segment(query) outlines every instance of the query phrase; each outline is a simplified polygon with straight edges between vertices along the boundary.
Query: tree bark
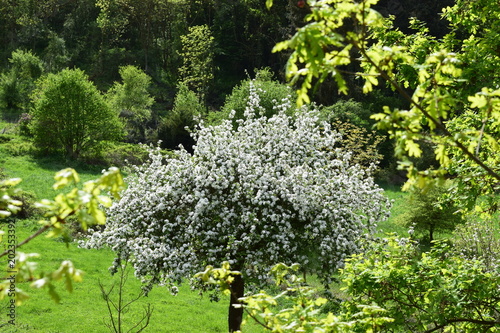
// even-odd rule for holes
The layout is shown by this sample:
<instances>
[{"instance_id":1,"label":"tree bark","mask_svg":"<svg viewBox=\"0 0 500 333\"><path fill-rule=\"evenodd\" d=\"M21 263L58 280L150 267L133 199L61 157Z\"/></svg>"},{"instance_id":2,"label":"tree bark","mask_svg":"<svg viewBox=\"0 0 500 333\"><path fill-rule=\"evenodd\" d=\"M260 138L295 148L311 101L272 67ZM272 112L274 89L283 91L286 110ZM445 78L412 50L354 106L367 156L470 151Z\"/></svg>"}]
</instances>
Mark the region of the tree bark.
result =
<instances>
[{"instance_id":1,"label":"tree bark","mask_svg":"<svg viewBox=\"0 0 500 333\"><path fill-rule=\"evenodd\" d=\"M243 308L235 308L232 304L242 304L238 299L244 296L244 281L241 275L234 275L234 280L231 285L231 292L229 309L228 314L228 320L229 332L233 332L240 331L241 327L242 320L243 314Z\"/></svg>"}]
</instances>

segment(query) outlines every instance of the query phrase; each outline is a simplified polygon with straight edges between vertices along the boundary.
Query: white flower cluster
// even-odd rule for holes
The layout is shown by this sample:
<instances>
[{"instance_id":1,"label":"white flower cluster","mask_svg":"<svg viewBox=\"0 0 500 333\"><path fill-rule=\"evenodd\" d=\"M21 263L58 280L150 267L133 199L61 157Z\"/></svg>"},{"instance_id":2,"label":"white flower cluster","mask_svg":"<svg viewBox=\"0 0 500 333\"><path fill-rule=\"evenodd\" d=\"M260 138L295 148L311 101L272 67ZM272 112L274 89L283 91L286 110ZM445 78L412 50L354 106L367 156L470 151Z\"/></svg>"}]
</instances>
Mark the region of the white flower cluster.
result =
<instances>
[{"instance_id":1,"label":"white flower cluster","mask_svg":"<svg viewBox=\"0 0 500 333\"><path fill-rule=\"evenodd\" d=\"M332 147L342 138L325 123L319 125L314 111L299 112L292 118L284 114L292 104L286 100L276 107L278 114L270 118L260 117L258 93L252 89L244 119L240 120L236 129L229 120L217 126L201 126L195 134L197 142L192 155L182 149L167 157L161 155L158 149L151 151L151 162L136 169L121 200L110 207L105 231L93 233L86 245L93 247L108 245L123 259L132 260L137 275L152 283L177 282L210 264L216 266L226 259L247 278L262 278L267 268L279 262L290 264L296 262L327 280L342 265L345 258L358 250L359 241L365 234L373 231L377 222L386 218L389 204L383 194L363 168L350 164L350 154Z\"/></svg>"}]
</instances>

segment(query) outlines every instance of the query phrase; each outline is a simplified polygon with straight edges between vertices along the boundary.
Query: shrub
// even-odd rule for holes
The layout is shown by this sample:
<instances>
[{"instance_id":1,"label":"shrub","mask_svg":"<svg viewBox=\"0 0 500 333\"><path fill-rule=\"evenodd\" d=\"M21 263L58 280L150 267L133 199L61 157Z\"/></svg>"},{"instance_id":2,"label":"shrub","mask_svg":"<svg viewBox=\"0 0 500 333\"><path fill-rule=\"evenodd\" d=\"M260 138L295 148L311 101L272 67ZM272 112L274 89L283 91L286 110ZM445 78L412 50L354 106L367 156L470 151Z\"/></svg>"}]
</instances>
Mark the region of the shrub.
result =
<instances>
[{"instance_id":1,"label":"shrub","mask_svg":"<svg viewBox=\"0 0 500 333\"><path fill-rule=\"evenodd\" d=\"M35 87L35 82L43 73L43 64L41 60L29 51L15 50L9 60L10 64L10 69L4 73L0 75L0 109L4 118L10 121L16 121L23 112L28 112L31 105L30 96Z\"/></svg>"},{"instance_id":2,"label":"shrub","mask_svg":"<svg viewBox=\"0 0 500 333\"><path fill-rule=\"evenodd\" d=\"M458 226L455 230L453 236L454 250L469 259L479 259L483 261L488 271L498 271L500 267L500 224L493 218L484 219L474 215L469 217L465 224Z\"/></svg>"},{"instance_id":3,"label":"shrub","mask_svg":"<svg viewBox=\"0 0 500 333\"><path fill-rule=\"evenodd\" d=\"M372 111L361 103L351 99L349 100L339 100L335 103L331 105L327 106L322 106L320 110L322 119L331 123L338 121L345 123L347 122L357 126L358 127L362 127L370 131L375 122L370 118Z\"/></svg>"},{"instance_id":4,"label":"shrub","mask_svg":"<svg viewBox=\"0 0 500 333\"><path fill-rule=\"evenodd\" d=\"M499 324L498 320L500 293L500 274L487 272L482 261L467 259L461 256L452 254L449 244L438 243L429 252L421 253L419 245L407 239L390 238L377 244L372 244L364 254L356 255L347 261L340 277L345 285L345 290L349 297L343 304L343 311L349 318L359 311L358 304L376 304L387 311L383 314L395 320L386 323L377 331L382 332L478 332L495 331ZM351 332L366 332L354 330Z\"/></svg>"},{"instance_id":5,"label":"shrub","mask_svg":"<svg viewBox=\"0 0 500 333\"><path fill-rule=\"evenodd\" d=\"M142 70L134 66L122 66L119 71L123 83L115 82L107 93L107 100L112 110L119 115L125 121L125 129L127 133L127 141L136 143L141 142L145 143L146 133L146 124L151 118L151 107L155 101L149 94L148 89L152 79Z\"/></svg>"},{"instance_id":6,"label":"shrub","mask_svg":"<svg viewBox=\"0 0 500 333\"><path fill-rule=\"evenodd\" d=\"M119 167L119 168L131 165L140 165L147 161L148 157L148 150L142 145L125 143L103 142L103 143L91 151L82 155L82 159L89 164L112 166Z\"/></svg>"},{"instance_id":7,"label":"shrub","mask_svg":"<svg viewBox=\"0 0 500 333\"><path fill-rule=\"evenodd\" d=\"M19 212L17 212L15 216L18 218L25 219L30 218L34 216L42 213L42 211L36 207L35 203L36 201L36 197L33 193L25 191L19 191L21 192L11 197L15 200L22 202L21 208Z\"/></svg>"},{"instance_id":8,"label":"shrub","mask_svg":"<svg viewBox=\"0 0 500 333\"><path fill-rule=\"evenodd\" d=\"M454 230L457 225L463 223L464 219L460 211L460 207L456 206L449 196L452 182L448 181L443 185L434 187L426 191L418 188L413 188L410 193L406 198L406 210L398 218L396 222L404 226L414 228L417 237L427 238L429 243L433 241L436 232L450 232Z\"/></svg>"},{"instance_id":9,"label":"shrub","mask_svg":"<svg viewBox=\"0 0 500 333\"><path fill-rule=\"evenodd\" d=\"M18 121L19 131L20 135L28 137L32 136L32 134L29 128L31 123L32 117L29 113L22 113Z\"/></svg>"},{"instance_id":10,"label":"shrub","mask_svg":"<svg viewBox=\"0 0 500 333\"><path fill-rule=\"evenodd\" d=\"M177 93L174 102L174 108L168 112L167 115L160 120L160 126L158 134L159 139L162 140L162 146L169 149L177 148L180 143L187 149L190 150L194 142L190 134L197 122L196 118L200 119L205 113L205 109L195 92L191 91L185 84L179 84Z\"/></svg>"},{"instance_id":11,"label":"shrub","mask_svg":"<svg viewBox=\"0 0 500 333\"><path fill-rule=\"evenodd\" d=\"M34 153L37 150L34 146L32 141L28 139L22 138L16 135L6 134L2 134L0 137L0 142L2 149L10 155L15 156L19 156L26 155Z\"/></svg>"},{"instance_id":12,"label":"shrub","mask_svg":"<svg viewBox=\"0 0 500 333\"><path fill-rule=\"evenodd\" d=\"M77 158L83 152L87 151L103 140L118 140L122 135L122 127L117 116L105 102L103 97L95 86L81 70L74 70L66 69L57 74L50 74L38 82L34 97L34 108L32 112L33 119L30 128L34 136L36 146L49 152L62 151L71 158Z\"/></svg>"}]
</instances>

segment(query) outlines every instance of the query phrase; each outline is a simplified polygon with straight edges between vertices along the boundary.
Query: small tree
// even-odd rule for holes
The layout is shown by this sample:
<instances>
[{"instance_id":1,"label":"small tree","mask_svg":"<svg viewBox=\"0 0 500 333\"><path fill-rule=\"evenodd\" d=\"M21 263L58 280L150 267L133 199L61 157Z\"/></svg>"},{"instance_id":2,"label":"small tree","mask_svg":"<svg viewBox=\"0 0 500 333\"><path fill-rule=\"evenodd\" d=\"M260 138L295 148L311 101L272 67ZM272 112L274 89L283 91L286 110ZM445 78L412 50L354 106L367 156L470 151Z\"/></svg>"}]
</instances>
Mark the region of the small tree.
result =
<instances>
[{"instance_id":1,"label":"small tree","mask_svg":"<svg viewBox=\"0 0 500 333\"><path fill-rule=\"evenodd\" d=\"M194 91L189 89L185 84L182 83L178 85L178 90L174 102L174 106L172 110L169 110L165 117L162 116L159 128L159 137L162 141L162 146L171 149L177 148L181 144L190 151L194 141L189 132L196 126L197 122L196 118L201 118L205 112L205 108Z\"/></svg>"},{"instance_id":2,"label":"small tree","mask_svg":"<svg viewBox=\"0 0 500 333\"><path fill-rule=\"evenodd\" d=\"M406 199L406 207L405 212L399 216L397 222L407 227L413 227L418 236L428 237L430 243L434 240L435 232L452 232L456 226L465 222L459 207L453 201L450 197L452 190L450 183L446 183L446 185L436 186L425 192L418 188L414 188L410 191L410 195Z\"/></svg>"},{"instance_id":3,"label":"small tree","mask_svg":"<svg viewBox=\"0 0 500 333\"><path fill-rule=\"evenodd\" d=\"M179 54L183 60L183 65L179 70L180 82L188 86L191 90L195 91L202 102L206 102L205 101L209 86L214 77L214 66L213 62L214 54L214 38L209 28L206 24L199 26L194 26L189 28L189 32L181 37L182 50Z\"/></svg>"},{"instance_id":4,"label":"small tree","mask_svg":"<svg viewBox=\"0 0 500 333\"><path fill-rule=\"evenodd\" d=\"M123 83L115 82L107 94L108 101L111 107L124 121L127 134L128 140L132 142L140 142L145 140L146 124L151 118L151 107L155 101L149 94L148 89L152 79L143 71L139 68L130 65L121 67L119 71Z\"/></svg>"},{"instance_id":5,"label":"small tree","mask_svg":"<svg viewBox=\"0 0 500 333\"><path fill-rule=\"evenodd\" d=\"M179 282L208 265L216 265L225 260L243 274L234 276L229 311L229 329L234 332L240 329L242 309L233 306L244 293L244 284L263 282L269 267L278 262L289 264L297 262L327 283L348 255L357 252L360 239L375 229L376 223L386 217L388 201L365 169L350 163L350 153L333 148L341 137L326 124L318 126L315 112L303 112L294 119L284 114L290 106L289 100L278 106L279 113L270 118L256 116L259 105L258 96L252 88L245 116L235 130L230 119L217 126L201 127L195 134L197 141L192 155L183 150L176 151L169 158L152 151L151 163L137 168L121 201L109 210L109 219L104 231L94 233L87 244L91 246L109 245L116 251L119 260L132 260L137 275L143 278L147 289L155 283Z\"/></svg>"},{"instance_id":6,"label":"small tree","mask_svg":"<svg viewBox=\"0 0 500 333\"><path fill-rule=\"evenodd\" d=\"M100 141L118 139L121 135L121 125L116 115L105 102L103 97L92 82L90 82L84 72L78 69L72 70L66 69L57 74L50 74L38 83L33 99L34 105L31 129L35 139L35 143L38 147L48 151L56 151L63 150L68 157L77 158L82 152L96 146Z\"/></svg>"},{"instance_id":7,"label":"small tree","mask_svg":"<svg viewBox=\"0 0 500 333\"><path fill-rule=\"evenodd\" d=\"M9 70L0 75L0 110L5 118L10 121L17 120L23 112L28 112L31 105L30 96L35 87L35 82L43 73L43 63L37 56L28 51L16 50L12 54L9 60L10 66Z\"/></svg>"}]
</instances>

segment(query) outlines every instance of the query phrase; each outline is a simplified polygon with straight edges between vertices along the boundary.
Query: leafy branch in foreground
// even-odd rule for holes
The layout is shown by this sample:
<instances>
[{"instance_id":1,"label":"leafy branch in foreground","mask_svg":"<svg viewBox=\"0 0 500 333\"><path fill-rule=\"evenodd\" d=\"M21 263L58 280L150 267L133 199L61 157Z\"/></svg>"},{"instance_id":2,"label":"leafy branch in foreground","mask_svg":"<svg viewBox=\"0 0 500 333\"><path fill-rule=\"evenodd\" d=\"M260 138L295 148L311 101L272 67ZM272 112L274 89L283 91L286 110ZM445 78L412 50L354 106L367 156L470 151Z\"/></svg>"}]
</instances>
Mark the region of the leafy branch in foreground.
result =
<instances>
[{"instance_id":1,"label":"leafy branch in foreground","mask_svg":"<svg viewBox=\"0 0 500 333\"><path fill-rule=\"evenodd\" d=\"M417 243L407 239L398 239L391 237L374 244L365 253L353 256L347 260L345 268L341 271L341 279L346 284L345 291L349 296L343 304L343 312L357 311L356 304L374 303L387 310L387 315L394 318L393 322L384 324L386 332L433 332L437 331L470 332L484 332L500 327L500 275L496 272L486 272L484 263L480 260L468 259L461 255L454 255L446 242L436 243L429 252L421 253Z\"/></svg>"},{"instance_id":2,"label":"leafy branch in foreground","mask_svg":"<svg viewBox=\"0 0 500 333\"><path fill-rule=\"evenodd\" d=\"M287 65L287 76L292 83L299 83L298 104L310 102L309 92L314 84L320 83L330 75L336 80L340 93L347 93L348 89L344 75L354 74L364 81L363 92L368 93L384 81L408 102L409 110L390 109L387 105L382 113L373 115L379 128L387 130L396 143L396 154L400 160L400 167L408 172L409 180L405 188L414 185L424 188L445 178L457 178L461 191L456 200L468 201L463 210L471 210L478 196L463 194L473 192L489 198L488 205L475 206L475 209L490 214L498 207L498 196L494 195L500 189L500 88L500 78L492 69L500 67L500 57L498 50L499 17L499 8L496 0L467 1L457 0L456 5L443 10L443 17L449 21L451 32L439 41L429 34L424 24L414 19L411 23L416 32L408 35L392 27L391 18L385 18L371 7L376 4L378 0L308 0L312 12L305 18L309 23L303 27L289 40L278 43L273 51L292 50ZM434 169L418 170L409 158L422 156L421 142L432 142L436 159L441 167ZM360 72L350 74L344 70L345 65L356 64ZM271 5L273 0L267 0L266 5ZM462 34L467 38L457 38Z\"/></svg>"},{"instance_id":3,"label":"leafy branch in foreground","mask_svg":"<svg viewBox=\"0 0 500 333\"><path fill-rule=\"evenodd\" d=\"M111 198L119 198L119 193L124 187L122 175L116 167L103 172L100 178L84 183L81 189L75 187L80 181L78 173L73 169L69 168L56 172L53 188L57 190L64 188L69 185L75 186L70 192L58 194L53 200L42 200L35 205L45 210L44 219L38 221L42 226L35 232L19 243L15 231L16 226L15 221L8 223L6 250L0 256L8 258L7 267L8 276L3 277L0 287L0 299L14 296L16 304L20 304L29 296L17 287L19 282L32 282L30 286L38 288L47 287L50 295L54 301L58 302L60 298L56 292L53 282L63 280L65 281L66 289L71 292L73 287L71 283L81 281L83 272L75 268L71 261L63 261L58 269L52 272L47 272L36 274L37 263L28 260L39 255L35 253L27 254L16 250L47 231L47 237L54 237L68 234L67 222L69 217L76 217L84 231L88 226L105 224L106 217L101 207L111 206ZM12 197L19 191L15 186L20 183L20 179L11 179L0 182L0 217L9 217L20 209L21 203ZM65 241L69 243L69 237L64 237ZM1 232L5 235L5 231Z\"/></svg>"},{"instance_id":4,"label":"leafy branch in foreground","mask_svg":"<svg viewBox=\"0 0 500 333\"><path fill-rule=\"evenodd\" d=\"M343 301L337 313L325 313L322 306L328 301L319 296L319 291L306 285L297 274L299 266L295 264L290 266L282 264L275 265L270 272L281 291L275 296L264 290L239 299L240 303L235 305L243 308L248 317L255 321L262 327L273 332L422 332L450 331L457 332L484 332L500 328L500 274L485 270L482 261L455 254L445 242L438 243L428 252L421 252L416 242L390 236L367 246L364 253L354 255L346 261L345 268L340 270L339 278L343 284ZM208 267L194 277L204 283L218 287L225 294L232 293L232 277L240 273L230 270L229 263L225 262L221 268Z\"/></svg>"}]
</instances>

